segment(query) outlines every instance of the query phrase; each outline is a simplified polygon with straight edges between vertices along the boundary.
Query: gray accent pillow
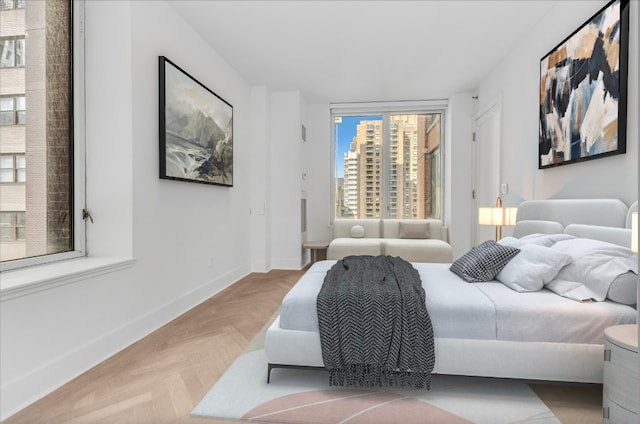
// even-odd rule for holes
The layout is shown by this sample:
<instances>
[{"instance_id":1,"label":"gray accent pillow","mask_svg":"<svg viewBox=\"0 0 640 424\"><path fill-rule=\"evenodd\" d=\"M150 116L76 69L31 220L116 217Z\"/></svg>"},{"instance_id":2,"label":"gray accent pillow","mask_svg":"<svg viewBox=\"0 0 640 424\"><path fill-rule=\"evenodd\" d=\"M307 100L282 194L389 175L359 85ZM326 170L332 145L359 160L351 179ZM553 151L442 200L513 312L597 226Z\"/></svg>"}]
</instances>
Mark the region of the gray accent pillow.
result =
<instances>
[{"instance_id":1,"label":"gray accent pillow","mask_svg":"<svg viewBox=\"0 0 640 424\"><path fill-rule=\"evenodd\" d=\"M430 238L430 228L428 222L408 222L401 221L399 224L399 239L426 239Z\"/></svg>"},{"instance_id":2,"label":"gray accent pillow","mask_svg":"<svg viewBox=\"0 0 640 424\"><path fill-rule=\"evenodd\" d=\"M615 302L629 305L633 305L637 303L638 275L631 270L616 277L609 288L607 295L607 298Z\"/></svg>"},{"instance_id":3,"label":"gray accent pillow","mask_svg":"<svg viewBox=\"0 0 640 424\"><path fill-rule=\"evenodd\" d=\"M468 282L483 282L493 280L496 276L514 256L520 252L520 249L501 245L492 240L487 240L477 247L473 248L452 264L450 270Z\"/></svg>"}]
</instances>

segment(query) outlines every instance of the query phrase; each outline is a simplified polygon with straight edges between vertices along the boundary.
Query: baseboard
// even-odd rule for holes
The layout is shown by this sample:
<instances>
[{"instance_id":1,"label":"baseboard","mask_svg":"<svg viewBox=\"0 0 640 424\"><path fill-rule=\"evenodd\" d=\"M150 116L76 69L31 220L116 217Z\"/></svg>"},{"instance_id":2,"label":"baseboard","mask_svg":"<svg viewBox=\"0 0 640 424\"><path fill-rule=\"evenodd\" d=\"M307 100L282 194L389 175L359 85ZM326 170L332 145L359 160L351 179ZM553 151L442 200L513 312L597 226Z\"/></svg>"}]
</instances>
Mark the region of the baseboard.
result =
<instances>
[{"instance_id":1,"label":"baseboard","mask_svg":"<svg viewBox=\"0 0 640 424\"><path fill-rule=\"evenodd\" d=\"M169 303L147 313L135 320L98 337L87 343L72 350L66 354L53 359L45 365L19 378L9 382L0 388L0 421L6 419L117 353L191 309L250 273L248 265L234 269L222 276L200 286Z\"/></svg>"},{"instance_id":2,"label":"baseboard","mask_svg":"<svg viewBox=\"0 0 640 424\"><path fill-rule=\"evenodd\" d=\"M292 270L298 270L302 269L301 258L295 259L277 258L271 260L271 269Z\"/></svg>"},{"instance_id":3,"label":"baseboard","mask_svg":"<svg viewBox=\"0 0 640 424\"><path fill-rule=\"evenodd\" d=\"M268 261L253 261L251 267L251 272L265 273L267 272L271 269Z\"/></svg>"}]
</instances>

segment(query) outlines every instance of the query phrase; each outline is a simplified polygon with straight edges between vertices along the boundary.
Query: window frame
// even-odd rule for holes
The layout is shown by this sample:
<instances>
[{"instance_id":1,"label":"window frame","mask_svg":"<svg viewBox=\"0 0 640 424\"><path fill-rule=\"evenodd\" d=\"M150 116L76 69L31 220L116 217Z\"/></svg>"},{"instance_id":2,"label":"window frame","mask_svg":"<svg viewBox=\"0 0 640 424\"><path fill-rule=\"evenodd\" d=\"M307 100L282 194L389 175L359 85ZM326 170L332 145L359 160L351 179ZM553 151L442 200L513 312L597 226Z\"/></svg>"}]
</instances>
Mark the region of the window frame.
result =
<instances>
[{"instance_id":1,"label":"window frame","mask_svg":"<svg viewBox=\"0 0 640 424\"><path fill-rule=\"evenodd\" d=\"M3 181L0 175L0 184L10 185L13 184L24 184L26 181L19 179L19 170L24 169L26 174L26 165L22 168L18 166L18 157L26 158L24 153L12 153L14 154L8 153L10 154L0 154L0 158L6 158L11 157L11 171L12 177L11 181ZM6 169L10 168L2 168L0 164L0 171Z\"/></svg>"},{"instance_id":2,"label":"window frame","mask_svg":"<svg viewBox=\"0 0 640 424\"><path fill-rule=\"evenodd\" d=\"M24 9L25 7L25 1L27 0L3 0L0 4L0 10L9 10ZM12 3L7 7L3 7L9 2Z\"/></svg>"},{"instance_id":3,"label":"window frame","mask_svg":"<svg viewBox=\"0 0 640 424\"><path fill-rule=\"evenodd\" d=\"M330 222L333 223L336 218L336 143L334 127L336 117L357 116L382 116L383 126L385 130L383 135L382 146L386 146L383 155L382 180L384 184L381 201L383 205L381 219L388 219L389 208L390 204L389 187L391 171L389 150L390 142L390 116L396 115L440 113L441 125L439 155L440 167L439 171L441 184L440 191L440 220L444 221L445 164L444 151L446 120L446 115L448 107L448 102L445 98L435 100L362 103L335 103L330 105L331 139L331 155L330 164L331 168L330 187Z\"/></svg>"},{"instance_id":4,"label":"window frame","mask_svg":"<svg viewBox=\"0 0 640 424\"><path fill-rule=\"evenodd\" d=\"M12 99L12 109L0 109L0 113L11 113L11 122L6 123L2 123L2 120L0 118L0 126L12 126L25 125L26 121L26 95L24 94L15 94L11 95L4 95L0 96L0 99ZM25 105L25 108L18 108L19 98L22 98ZM19 112L23 112L25 115L24 122L20 122Z\"/></svg>"},{"instance_id":5,"label":"window frame","mask_svg":"<svg viewBox=\"0 0 640 424\"><path fill-rule=\"evenodd\" d=\"M86 193L85 174L86 176L85 161L86 121L85 106L86 102L85 95L85 0L70 0L72 9L71 13L72 31L72 102L72 129L73 175L70 189L72 193L73 229L73 249L69 251L0 262L0 272L30 267L87 256L86 245L86 225L82 211L85 207Z\"/></svg>"},{"instance_id":6,"label":"window frame","mask_svg":"<svg viewBox=\"0 0 640 424\"><path fill-rule=\"evenodd\" d=\"M3 66L0 60L0 68L10 69L13 68L24 68L26 65L25 53L26 49L26 36L8 36L0 38L0 43L7 41L13 41L13 47L12 51L13 57L13 63L10 65ZM17 42L22 39L22 55L20 56L22 59L22 63L18 65L17 57L18 59L17 51L18 53Z\"/></svg>"},{"instance_id":7,"label":"window frame","mask_svg":"<svg viewBox=\"0 0 640 424\"><path fill-rule=\"evenodd\" d=\"M13 236L11 240L5 240L11 242L15 242L24 240L24 237L22 238L18 236L18 228L25 228L27 224L20 224L19 214L21 213L22 221L24 221L25 212L21 211L2 211L0 214L8 214L12 217L10 227L12 230ZM2 225L2 220L0 220L0 225Z\"/></svg>"}]
</instances>

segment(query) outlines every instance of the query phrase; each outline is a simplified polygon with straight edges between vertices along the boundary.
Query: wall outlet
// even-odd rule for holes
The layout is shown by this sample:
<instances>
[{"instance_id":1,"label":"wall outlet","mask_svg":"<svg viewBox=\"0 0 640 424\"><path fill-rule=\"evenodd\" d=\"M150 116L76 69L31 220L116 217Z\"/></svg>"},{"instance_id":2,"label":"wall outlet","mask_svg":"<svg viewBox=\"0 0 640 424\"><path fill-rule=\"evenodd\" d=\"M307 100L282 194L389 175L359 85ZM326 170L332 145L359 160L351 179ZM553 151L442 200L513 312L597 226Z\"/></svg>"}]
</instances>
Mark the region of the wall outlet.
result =
<instances>
[{"instance_id":1,"label":"wall outlet","mask_svg":"<svg viewBox=\"0 0 640 424\"><path fill-rule=\"evenodd\" d=\"M501 194L504 195L508 194L508 184L506 183L502 183L500 187Z\"/></svg>"}]
</instances>

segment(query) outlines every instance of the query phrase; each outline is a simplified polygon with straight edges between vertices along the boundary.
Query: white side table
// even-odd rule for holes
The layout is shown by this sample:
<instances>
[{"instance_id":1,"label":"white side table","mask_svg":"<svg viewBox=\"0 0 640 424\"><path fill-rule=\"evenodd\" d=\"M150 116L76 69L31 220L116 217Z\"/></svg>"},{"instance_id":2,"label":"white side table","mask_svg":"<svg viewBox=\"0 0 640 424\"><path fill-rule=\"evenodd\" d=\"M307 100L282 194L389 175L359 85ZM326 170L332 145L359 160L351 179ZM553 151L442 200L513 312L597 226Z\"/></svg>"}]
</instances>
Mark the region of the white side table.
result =
<instances>
[{"instance_id":1,"label":"white side table","mask_svg":"<svg viewBox=\"0 0 640 424\"><path fill-rule=\"evenodd\" d=\"M308 241L303 243L303 248L311 249L311 265L317 261L326 259L326 251L329 245L330 241Z\"/></svg>"},{"instance_id":2,"label":"white side table","mask_svg":"<svg viewBox=\"0 0 640 424\"><path fill-rule=\"evenodd\" d=\"M640 382L638 366L639 361L638 354L638 326L634 325L617 325L605 329L603 395L603 423L630 423L637 424L640 412Z\"/></svg>"}]
</instances>

